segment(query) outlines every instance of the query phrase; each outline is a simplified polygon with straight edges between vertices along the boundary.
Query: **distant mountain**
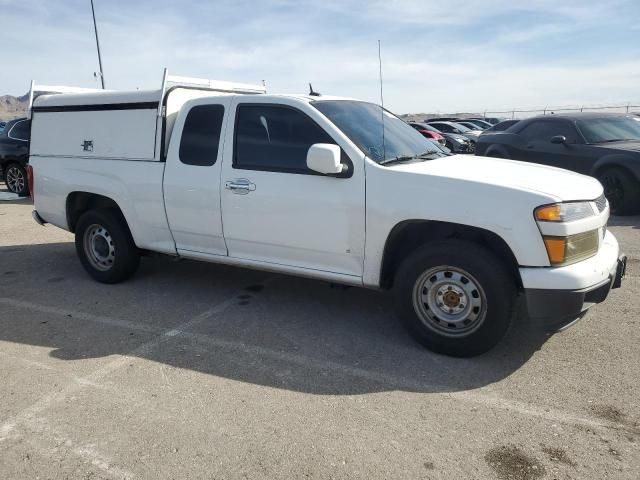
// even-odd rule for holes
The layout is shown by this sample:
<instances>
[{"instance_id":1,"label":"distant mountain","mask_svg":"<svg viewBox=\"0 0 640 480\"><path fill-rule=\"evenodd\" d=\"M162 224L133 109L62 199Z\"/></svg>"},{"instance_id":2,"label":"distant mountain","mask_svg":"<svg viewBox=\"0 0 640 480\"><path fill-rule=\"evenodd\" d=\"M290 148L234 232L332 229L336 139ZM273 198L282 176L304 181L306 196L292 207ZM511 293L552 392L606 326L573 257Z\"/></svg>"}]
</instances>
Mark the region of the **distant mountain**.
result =
<instances>
[{"instance_id":1,"label":"distant mountain","mask_svg":"<svg viewBox=\"0 0 640 480\"><path fill-rule=\"evenodd\" d=\"M0 96L0 120L5 121L20 117L25 116L27 111L29 95L27 94L22 96L16 97L9 95Z\"/></svg>"}]
</instances>

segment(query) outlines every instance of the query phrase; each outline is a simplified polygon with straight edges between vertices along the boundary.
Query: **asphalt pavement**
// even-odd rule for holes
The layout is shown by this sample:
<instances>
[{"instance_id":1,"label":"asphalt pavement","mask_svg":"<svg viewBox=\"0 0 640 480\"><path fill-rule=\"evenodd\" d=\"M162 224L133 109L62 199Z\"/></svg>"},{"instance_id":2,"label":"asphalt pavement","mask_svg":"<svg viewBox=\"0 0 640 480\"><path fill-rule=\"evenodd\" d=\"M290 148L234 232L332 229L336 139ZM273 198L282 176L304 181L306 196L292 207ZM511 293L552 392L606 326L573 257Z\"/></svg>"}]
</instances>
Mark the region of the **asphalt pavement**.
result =
<instances>
[{"instance_id":1,"label":"asphalt pavement","mask_svg":"<svg viewBox=\"0 0 640 480\"><path fill-rule=\"evenodd\" d=\"M489 353L472 359L454 359L428 352L411 340L395 318L388 294L356 288L340 289L323 282L210 264L159 257L144 258L137 276L128 282L109 286L91 281L76 258L72 235L52 226L40 227L31 220L32 207L26 200L0 202L0 479L348 479L640 479L640 217L611 218L610 227L630 257L625 284L577 324L551 337L541 334L521 312L504 342Z\"/></svg>"}]
</instances>

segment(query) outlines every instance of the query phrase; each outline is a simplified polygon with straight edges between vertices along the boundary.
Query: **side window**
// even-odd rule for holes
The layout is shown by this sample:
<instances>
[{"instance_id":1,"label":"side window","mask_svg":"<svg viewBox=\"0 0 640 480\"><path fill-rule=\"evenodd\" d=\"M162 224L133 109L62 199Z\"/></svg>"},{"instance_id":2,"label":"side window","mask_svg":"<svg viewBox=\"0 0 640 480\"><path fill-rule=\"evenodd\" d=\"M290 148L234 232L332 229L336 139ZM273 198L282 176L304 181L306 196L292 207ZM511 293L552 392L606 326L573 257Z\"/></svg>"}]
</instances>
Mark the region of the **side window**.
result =
<instances>
[{"instance_id":1,"label":"side window","mask_svg":"<svg viewBox=\"0 0 640 480\"><path fill-rule=\"evenodd\" d=\"M182 134L179 151L179 157L181 162L188 165L205 166L210 166L214 165L217 159L222 124L224 113L224 107L220 105L200 105L192 108L187 115Z\"/></svg>"},{"instance_id":2,"label":"side window","mask_svg":"<svg viewBox=\"0 0 640 480\"><path fill-rule=\"evenodd\" d=\"M555 135L554 122L544 121L536 121L526 126L520 133L523 138L528 141L548 141Z\"/></svg>"},{"instance_id":3,"label":"side window","mask_svg":"<svg viewBox=\"0 0 640 480\"><path fill-rule=\"evenodd\" d=\"M577 132L575 125L565 121L561 121L554 124L554 135L561 135L566 137L568 144L574 144L584 142L580 138Z\"/></svg>"},{"instance_id":4,"label":"side window","mask_svg":"<svg viewBox=\"0 0 640 480\"><path fill-rule=\"evenodd\" d=\"M234 150L234 168L255 170L278 171L293 173L313 173L306 167L306 158L309 147L316 143L335 143L331 137L310 118L305 114L295 109L281 106L261 105L239 105L237 111Z\"/></svg>"},{"instance_id":5,"label":"side window","mask_svg":"<svg viewBox=\"0 0 640 480\"><path fill-rule=\"evenodd\" d=\"M573 144L581 142L574 126L567 122L555 120L557 121L539 121L531 123L520 132L520 134L526 141L535 141L550 142L551 138L558 135L565 136L568 144Z\"/></svg>"},{"instance_id":6,"label":"side window","mask_svg":"<svg viewBox=\"0 0 640 480\"><path fill-rule=\"evenodd\" d=\"M448 133L452 133L453 129L450 125L446 124L434 124L434 127L441 131L442 132Z\"/></svg>"},{"instance_id":7,"label":"side window","mask_svg":"<svg viewBox=\"0 0 640 480\"><path fill-rule=\"evenodd\" d=\"M14 125L8 133L8 137L19 140L28 141L30 136L30 120L25 120L15 123Z\"/></svg>"}]
</instances>

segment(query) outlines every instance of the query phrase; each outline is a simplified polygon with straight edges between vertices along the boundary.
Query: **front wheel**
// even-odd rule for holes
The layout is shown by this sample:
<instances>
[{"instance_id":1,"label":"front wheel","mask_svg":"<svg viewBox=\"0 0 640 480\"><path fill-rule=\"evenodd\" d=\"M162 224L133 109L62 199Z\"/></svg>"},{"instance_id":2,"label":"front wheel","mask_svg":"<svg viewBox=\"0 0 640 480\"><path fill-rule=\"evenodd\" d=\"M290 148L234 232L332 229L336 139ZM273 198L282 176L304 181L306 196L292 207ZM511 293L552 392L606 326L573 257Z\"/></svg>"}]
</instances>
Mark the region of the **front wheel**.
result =
<instances>
[{"instance_id":1,"label":"front wheel","mask_svg":"<svg viewBox=\"0 0 640 480\"><path fill-rule=\"evenodd\" d=\"M75 238L76 251L85 270L97 281L109 284L121 282L131 277L139 267L140 255L123 217L113 210L91 210L81 216L76 227Z\"/></svg>"},{"instance_id":2,"label":"front wheel","mask_svg":"<svg viewBox=\"0 0 640 480\"><path fill-rule=\"evenodd\" d=\"M397 272L394 285L395 292L396 310L413 337L432 351L458 357L468 357L478 355L489 350L502 339L511 322L516 295L515 280L499 259L489 251L471 242L452 240L428 243L406 258Z\"/></svg>"},{"instance_id":3,"label":"front wheel","mask_svg":"<svg viewBox=\"0 0 640 480\"><path fill-rule=\"evenodd\" d=\"M633 214L640 212L640 183L633 177L631 173L620 168L609 168L598 175L598 179L603 186L605 195L609 202L612 214L623 215Z\"/></svg>"},{"instance_id":4,"label":"front wheel","mask_svg":"<svg viewBox=\"0 0 640 480\"><path fill-rule=\"evenodd\" d=\"M12 163L7 166L5 173L5 182L8 190L21 196L26 196L28 193L28 186L26 170L19 164L15 163Z\"/></svg>"}]
</instances>

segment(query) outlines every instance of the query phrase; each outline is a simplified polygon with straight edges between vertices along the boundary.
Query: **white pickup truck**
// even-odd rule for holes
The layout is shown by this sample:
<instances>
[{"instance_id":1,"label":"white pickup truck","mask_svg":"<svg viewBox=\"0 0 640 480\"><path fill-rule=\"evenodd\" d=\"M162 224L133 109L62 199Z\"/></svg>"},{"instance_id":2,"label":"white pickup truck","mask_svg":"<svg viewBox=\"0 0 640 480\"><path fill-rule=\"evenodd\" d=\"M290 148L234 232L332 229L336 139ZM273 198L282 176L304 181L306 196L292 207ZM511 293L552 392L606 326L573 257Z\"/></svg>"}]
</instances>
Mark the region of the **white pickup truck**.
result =
<instances>
[{"instance_id":1,"label":"white pickup truck","mask_svg":"<svg viewBox=\"0 0 640 480\"><path fill-rule=\"evenodd\" d=\"M454 356L472 356L488 350L502 338L510 323L518 295L524 294L530 317L551 328L572 322L622 284L626 261L607 225L609 210L601 185L593 178L550 167L507 160L445 154L400 119L375 104L349 99L314 95L267 95L261 86L171 78L166 76L160 91L78 93L41 96L33 104L29 171L35 207L34 219L75 233L77 252L84 268L97 282L118 283L134 275L143 253L156 252L173 256L305 276L343 284L394 291L398 313L412 334L429 349Z\"/></svg>"}]
</instances>

